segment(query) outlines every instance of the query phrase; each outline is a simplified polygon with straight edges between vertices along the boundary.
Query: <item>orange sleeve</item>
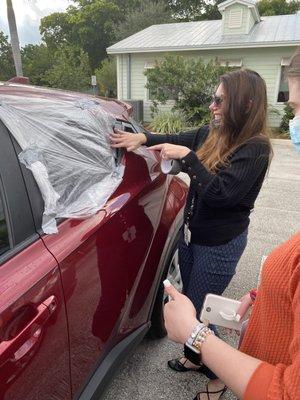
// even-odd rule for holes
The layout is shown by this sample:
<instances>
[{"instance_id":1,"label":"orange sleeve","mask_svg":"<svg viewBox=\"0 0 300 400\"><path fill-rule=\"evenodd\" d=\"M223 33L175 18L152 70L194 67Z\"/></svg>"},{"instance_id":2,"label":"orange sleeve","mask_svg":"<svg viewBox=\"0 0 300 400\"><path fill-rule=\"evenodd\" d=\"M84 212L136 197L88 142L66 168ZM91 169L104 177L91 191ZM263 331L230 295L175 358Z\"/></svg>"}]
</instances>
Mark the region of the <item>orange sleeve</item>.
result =
<instances>
[{"instance_id":1,"label":"orange sleeve","mask_svg":"<svg viewBox=\"0 0 300 400\"><path fill-rule=\"evenodd\" d=\"M293 333L289 348L289 353L292 364L286 365L282 364L272 365L262 362L254 372L247 386L243 399L246 400L283 400L287 399L292 400L299 400L300 396L300 253L294 258L295 266L294 272L290 281L290 295L294 320ZM282 334L286 334L283 329Z\"/></svg>"},{"instance_id":2,"label":"orange sleeve","mask_svg":"<svg viewBox=\"0 0 300 400\"><path fill-rule=\"evenodd\" d=\"M243 400L266 400L270 384L272 380L275 367L267 363L262 362L257 368L254 372L250 379L243 397Z\"/></svg>"}]
</instances>

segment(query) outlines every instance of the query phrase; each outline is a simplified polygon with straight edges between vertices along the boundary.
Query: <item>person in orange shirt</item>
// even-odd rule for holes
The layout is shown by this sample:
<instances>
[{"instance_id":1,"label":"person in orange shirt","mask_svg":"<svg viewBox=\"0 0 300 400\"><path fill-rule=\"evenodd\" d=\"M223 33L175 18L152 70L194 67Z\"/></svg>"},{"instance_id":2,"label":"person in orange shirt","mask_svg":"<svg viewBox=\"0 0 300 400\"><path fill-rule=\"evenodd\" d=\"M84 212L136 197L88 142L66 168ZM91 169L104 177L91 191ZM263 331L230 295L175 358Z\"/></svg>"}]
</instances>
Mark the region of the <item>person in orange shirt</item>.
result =
<instances>
[{"instance_id":1,"label":"person in orange shirt","mask_svg":"<svg viewBox=\"0 0 300 400\"><path fill-rule=\"evenodd\" d=\"M239 350L233 348L214 335L212 331L199 322L196 317L196 311L190 300L170 285L164 290L173 299L165 305L164 316L169 338L174 341L183 344L187 342L200 351L199 355L195 352L198 358L220 378L209 382L205 391L199 392L194 400L213 400L218 399L224 394L227 385L240 399L249 400L300 400L300 232L270 253L264 265L261 280L249 322ZM289 103L294 110L295 118L290 121L290 133L292 142L300 154L300 47L291 59L287 75L289 86ZM251 302L249 295L245 295L239 312L241 316Z\"/></svg>"}]
</instances>

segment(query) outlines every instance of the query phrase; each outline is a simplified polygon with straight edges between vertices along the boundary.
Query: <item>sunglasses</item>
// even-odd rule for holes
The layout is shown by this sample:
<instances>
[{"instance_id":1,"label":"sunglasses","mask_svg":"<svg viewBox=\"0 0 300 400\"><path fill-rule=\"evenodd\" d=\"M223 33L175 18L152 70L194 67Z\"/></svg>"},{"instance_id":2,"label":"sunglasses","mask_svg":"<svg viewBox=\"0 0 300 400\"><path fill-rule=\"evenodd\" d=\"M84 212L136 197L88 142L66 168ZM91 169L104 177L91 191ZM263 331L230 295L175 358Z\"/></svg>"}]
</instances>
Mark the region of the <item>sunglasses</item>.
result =
<instances>
[{"instance_id":1,"label":"sunglasses","mask_svg":"<svg viewBox=\"0 0 300 400\"><path fill-rule=\"evenodd\" d=\"M216 104L215 105L215 106L220 107L224 99L220 96L213 95L212 98L212 103Z\"/></svg>"}]
</instances>

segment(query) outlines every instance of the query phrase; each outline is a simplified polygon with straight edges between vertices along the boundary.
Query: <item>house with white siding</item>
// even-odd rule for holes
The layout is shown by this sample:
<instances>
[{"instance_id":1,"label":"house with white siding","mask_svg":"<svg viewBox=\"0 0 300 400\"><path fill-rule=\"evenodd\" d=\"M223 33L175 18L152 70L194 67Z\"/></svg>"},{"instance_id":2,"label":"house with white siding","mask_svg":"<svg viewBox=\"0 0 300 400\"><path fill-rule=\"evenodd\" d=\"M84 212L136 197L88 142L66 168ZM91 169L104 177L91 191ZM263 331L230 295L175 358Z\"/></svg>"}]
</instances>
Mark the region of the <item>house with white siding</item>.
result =
<instances>
[{"instance_id":1,"label":"house with white siding","mask_svg":"<svg viewBox=\"0 0 300 400\"><path fill-rule=\"evenodd\" d=\"M171 53L188 57L201 57L206 63L210 60L218 60L221 64L230 66L248 68L255 70L265 79L267 86L268 102L270 107L269 120L270 126L279 126L284 107L284 103L288 98L288 87L284 77L284 72L294 51L300 44L300 12L292 15L285 15L261 17L254 0L228 0L218 5L222 16L222 20L173 23L169 24L153 25L107 48L107 53L117 57L118 99L132 102L141 101L144 121L151 121L151 100L146 85L145 69L153 67L156 61L161 60L167 53ZM165 105L161 105L161 110L169 110L172 106L172 99Z\"/></svg>"}]
</instances>

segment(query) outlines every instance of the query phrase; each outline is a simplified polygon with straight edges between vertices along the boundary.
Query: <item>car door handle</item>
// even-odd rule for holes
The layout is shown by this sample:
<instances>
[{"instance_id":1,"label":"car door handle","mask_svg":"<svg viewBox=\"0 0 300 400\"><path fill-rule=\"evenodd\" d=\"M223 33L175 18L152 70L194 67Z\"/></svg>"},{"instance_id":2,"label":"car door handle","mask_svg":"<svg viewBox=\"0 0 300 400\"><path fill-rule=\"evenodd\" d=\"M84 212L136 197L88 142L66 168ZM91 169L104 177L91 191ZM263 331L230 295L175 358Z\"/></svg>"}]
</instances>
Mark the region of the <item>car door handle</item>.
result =
<instances>
[{"instance_id":1,"label":"car door handle","mask_svg":"<svg viewBox=\"0 0 300 400\"><path fill-rule=\"evenodd\" d=\"M47 322L50 316L53 314L57 307L57 302L55 296L51 296L42 303L37 307L35 315L27 324L16 336L9 340L3 340L0 344L0 366L8 360L13 361L18 361L31 351L34 346L39 342L42 336L44 326Z\"/></svg>"}]
</instances>

